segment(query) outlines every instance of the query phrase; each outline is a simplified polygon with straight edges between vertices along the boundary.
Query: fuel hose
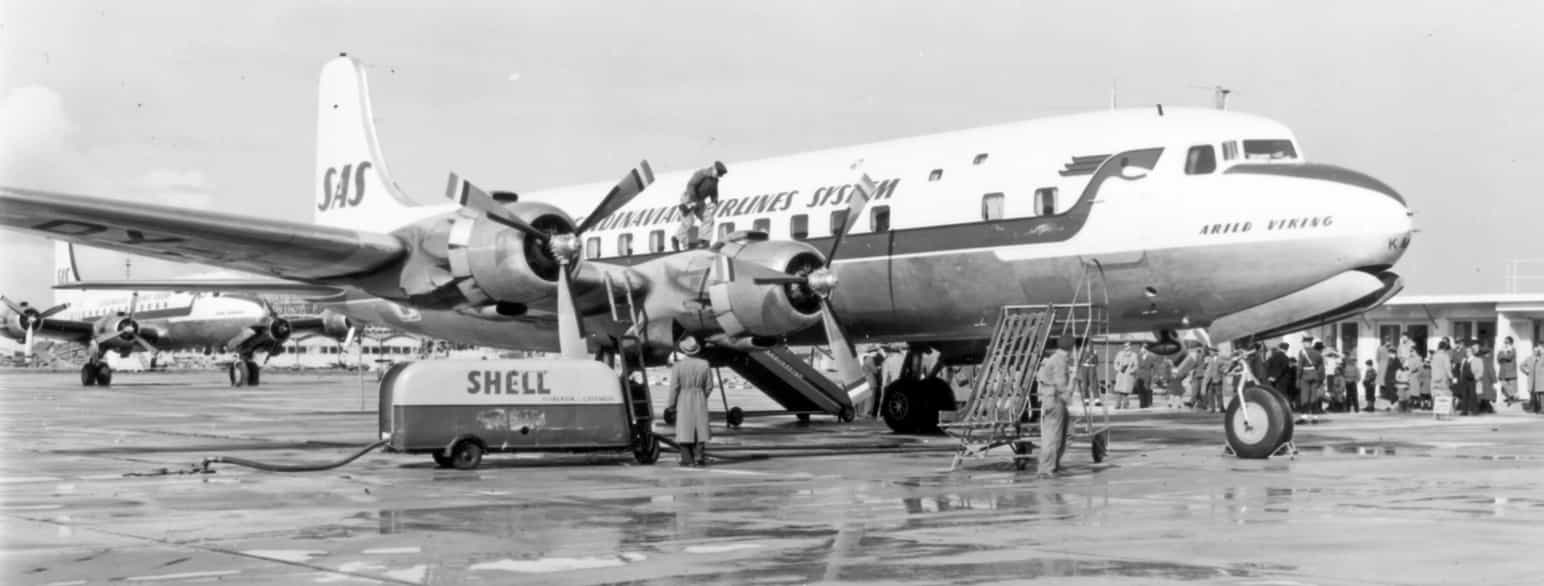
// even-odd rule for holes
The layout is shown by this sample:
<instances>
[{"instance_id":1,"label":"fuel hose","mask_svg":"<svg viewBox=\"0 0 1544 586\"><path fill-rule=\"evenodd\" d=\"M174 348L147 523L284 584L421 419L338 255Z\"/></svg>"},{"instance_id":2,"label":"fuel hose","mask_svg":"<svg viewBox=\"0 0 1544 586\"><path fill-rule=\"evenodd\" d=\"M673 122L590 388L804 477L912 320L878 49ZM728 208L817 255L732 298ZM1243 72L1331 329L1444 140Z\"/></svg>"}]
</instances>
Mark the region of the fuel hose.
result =
<instances>
[{"instance_id":1,"label":"fuel hose","mask_svg":"<svg viewBox=\"0 0 1544 586\"><path fill-rule=\"evenodd\" d=\"M278 472L302 472L325 471L343 466L387 444L389 440L380 440L362 448L357 452L339 461L313 464L273 464L231 456L216 456L204 459L201 466L206 471L210 464L219 463L233 464L265 471Z\"/></svg>"}]
</instances>

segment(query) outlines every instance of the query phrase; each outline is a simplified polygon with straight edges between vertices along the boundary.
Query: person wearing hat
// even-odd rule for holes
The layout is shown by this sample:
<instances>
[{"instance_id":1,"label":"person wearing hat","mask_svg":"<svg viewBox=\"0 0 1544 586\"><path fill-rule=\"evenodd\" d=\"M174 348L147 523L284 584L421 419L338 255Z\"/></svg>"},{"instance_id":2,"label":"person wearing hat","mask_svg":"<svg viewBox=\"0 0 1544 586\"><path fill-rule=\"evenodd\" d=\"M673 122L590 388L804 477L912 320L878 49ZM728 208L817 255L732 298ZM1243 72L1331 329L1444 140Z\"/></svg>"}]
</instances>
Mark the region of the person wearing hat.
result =
<instances>
[{"instance_id":1,"label":"person wearing hat","mask_svg":"<svg viewBox=\"0 0 1544 586\"><path fill-rule=\"evenodd\" d=\"M1063 334L1056 342L1055 351L1042 361L1036 374L1041 409L1040 428L1042 443L1038 466L1038 477L1049 478L1060 470L1060 462L1065 450L1068 431L1068 402L1071 398L1073 378L1071 350L1076 340L1069 334Z\"/></svg>"},{"instance_id":2,"label":"person wearing hat","mask_svg":"<svg viewBox=\"0 0 1544 586\"><path fill-rule=\"evenodd\" d=\"M719 203L718 183L720 178L727 174L727 167L720 161L695 172L688 181L682 194L680 203L681 221L676 238L677 245L686 248L693 248L705 243L711 236L712 221L708 215L706 202L711 201L715 206ZM693 238L690 231L694 224L697 228L697 236Z\"/></svg>"},{"instance_id":3,"label":"person wearing hat","mask_svg":"<svg viewBox=\"0 0 1544 586\"><path fill-rule=\"evenodd\" d=\"M685 356L675 361L671 368L671 389L669 408L676 412L675 439L679 446L682 466L703 466L707 465L706 446L710 437L708 405L712 390L710 364L698 356L701 350L698 341L690 334L679 341L678 348Z\"/></svg>"}]
</instances>

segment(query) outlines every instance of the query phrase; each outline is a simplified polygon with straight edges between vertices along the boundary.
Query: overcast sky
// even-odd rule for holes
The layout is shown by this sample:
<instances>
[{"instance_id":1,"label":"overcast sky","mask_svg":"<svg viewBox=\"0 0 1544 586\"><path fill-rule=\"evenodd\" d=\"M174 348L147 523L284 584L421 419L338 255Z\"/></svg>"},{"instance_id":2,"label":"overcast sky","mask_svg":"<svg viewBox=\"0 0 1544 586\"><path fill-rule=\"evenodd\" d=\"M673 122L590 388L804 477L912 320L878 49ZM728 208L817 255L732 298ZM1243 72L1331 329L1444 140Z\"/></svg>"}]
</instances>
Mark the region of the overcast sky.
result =
<instances>
[{"instance_id":1,"label":"overcast sky","mask_svg":"<svg viewBox=\"0 0 1544 586\"><path fill-rule=\"evenodd\" d=\"M1412 204L1420 232L1400 267L1411 293L1499 292L1507 259L1544 256L1544 203L1537 149L1544 135L1544 15L1536 2L971 2L454 2L98 2L6 0L0 23L0 182L304 221L310 217L317 76L322 63L343 50L366 61L384 151L400 184L420 200L440 198L446 173L455 170L489 187L517 190L610 179L645 156L662 170L975 126L1106 107L1114 81L1122 104L1210 105L1209 84L1234 89L1230 107L1280 120L1295 130L1308 157L1364 171L1398 188ZM14 298L46 300L51 248L38 239L1 233L0 290ZM123 263L97 252L87 261L86 278L120 278ZM135 277L168 276L170 269L136 261Z\"/></svg>"}]
</instances>

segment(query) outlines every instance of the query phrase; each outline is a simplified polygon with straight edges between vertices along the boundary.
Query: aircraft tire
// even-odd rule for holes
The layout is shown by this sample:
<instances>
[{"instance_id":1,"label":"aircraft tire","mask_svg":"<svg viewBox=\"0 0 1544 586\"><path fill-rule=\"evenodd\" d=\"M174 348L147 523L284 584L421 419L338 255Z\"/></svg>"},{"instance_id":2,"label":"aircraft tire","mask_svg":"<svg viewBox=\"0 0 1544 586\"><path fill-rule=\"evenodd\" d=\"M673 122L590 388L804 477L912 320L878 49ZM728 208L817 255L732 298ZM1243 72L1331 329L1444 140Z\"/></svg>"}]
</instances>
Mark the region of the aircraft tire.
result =
<instances>
[{"instance_id":1,"label":"aircraft tire","mask_svg":"<svg viewBox=\"0 0 1544 586\"><path fill-rule=\"evenodd\" d=\"M634 458L640 465L653 465L658 461L661 451L658 437L651 430L643 429L638 432L639 437L635 437L633 449Z\"/></svg>"},{"instance_id":2,"label":"aircraft tire","mask_svg":"<svg viewBox=\"0 0 1544 586\"><path fill-rule=\"evenodd\" d=\"M726 413L726 422L730 428L739 428L742 424L744 420L744 411L739 407L733 407Z\"/></svg>"},{"instance_id":3,"label":"aircraft tire","mask_svg":"<svg viewBox=\"0 0 1544 586\"><path fill-rule=\"evenodd\" d=\"M922 380L899 380L886 387L882 414L887 425L896 433L908 434L931 433L937 430L939 406L939 386L952 395L952 388L948 387L947 383L939 379L926 379Z\"/></svg>"},{"instance_id":4,"label":"aircraft tire","mask_svg":"<svg viewBox=\"0 0 1544 586\"><path fill-rule=\"evenodd\" d=\"M95 378L97 386L106 387L111 386L112 376L112 370L110 366L104 363L97 366Z\"/></svg>"},{"instance_id":5,"label":"aircraft tire","mask_svg":"<svg viewBox=\"0 0 1544 586\"><path fill-rule=\"evenodd\" d=\"M244 362L244 367L247 374L247 386L259 386L260 374L261 367L254 361L249 360Z\"/></svg>"},{"instance_id":6,"label":"aircraft tire","mask_svg":"<svg viewBox=\"0 0 1544 586\"><path fill-rule=\"evenodd\" d=\"M1263 459L1268 457L1281 445L1290 440L1292 429L1292 416L1284 399L1272 389L1259 386L1249 386L1243 392L1242 403L1237 396L1229 403L1224 424L1228 444L1239 458L1250 459ZM1245 426L1244 413L1248 413L1249 425Z\"/></svg>"},{"instance_id":7,"label":"aircraft tire","mask_svg":"<svg viewBox=\"0 0 1544 586\"><path fill-rule=\"evenodd\" d=\"M86 363L81 368L81 382L83 386L96 386L97 372L96 365L90 363Z\"/></svg>"},{"instance_id":8,"label":"aircraft tire","mask_svg":"<svg viewBox=\"0 0 1544 586\"><path fill-rule=\"evenodd\" d=\"M472 439L462 439L452 447L450 459L453 467L459 470L474 470L480 465L483 453L482 446L476 441Z\"/></svg>"},{"instance_id":9,"label":"aircraft tire","mask_svg":"<svg viewBox=\"0 0 1544 586\"><path fill-rule=\"evenodd\" d=\"M838 420L843 423L850 423L854 421L856 417L856 412L854 407L850 406L846 406L841 409L837 416Z\"/></svg>"},{"instance_id":10,"label":"aircraft tire","mask_svg":"<svg viewBox=\"0 0 1544 586\"><path fill-rule=\"evenodd\" d=\"M230 383L232 387L243 387L246 383L246 377L247 373L245 368L239 360L231 363L227 370Z\"/></svg>"}]
</instances>

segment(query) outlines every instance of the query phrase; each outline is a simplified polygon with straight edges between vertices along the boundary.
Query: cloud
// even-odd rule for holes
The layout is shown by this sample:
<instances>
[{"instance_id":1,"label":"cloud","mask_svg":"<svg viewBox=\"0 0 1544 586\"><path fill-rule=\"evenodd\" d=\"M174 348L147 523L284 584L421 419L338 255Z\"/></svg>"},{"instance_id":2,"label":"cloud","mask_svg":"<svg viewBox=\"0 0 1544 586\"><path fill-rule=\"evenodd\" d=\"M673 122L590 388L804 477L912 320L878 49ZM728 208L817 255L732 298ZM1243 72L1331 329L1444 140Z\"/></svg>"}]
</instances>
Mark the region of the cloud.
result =
<instances>
[{"instance_id":1,"label":"cloud","mask_svg":"<svg viewBox=\"0 0 1544 586\"><path fill-rule=\"evenodd\" d=\"M51 89L39 86L30 86L11 90L0 103L0 172L0 183L44 189L75 190L88 186L87 158L74 144L79 127L67 113L61 96Z\"/></svg>"}]
</instances>

